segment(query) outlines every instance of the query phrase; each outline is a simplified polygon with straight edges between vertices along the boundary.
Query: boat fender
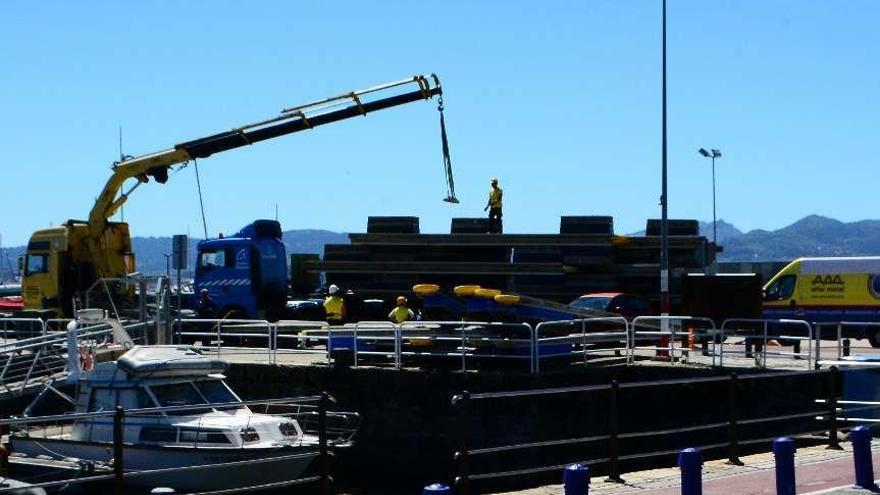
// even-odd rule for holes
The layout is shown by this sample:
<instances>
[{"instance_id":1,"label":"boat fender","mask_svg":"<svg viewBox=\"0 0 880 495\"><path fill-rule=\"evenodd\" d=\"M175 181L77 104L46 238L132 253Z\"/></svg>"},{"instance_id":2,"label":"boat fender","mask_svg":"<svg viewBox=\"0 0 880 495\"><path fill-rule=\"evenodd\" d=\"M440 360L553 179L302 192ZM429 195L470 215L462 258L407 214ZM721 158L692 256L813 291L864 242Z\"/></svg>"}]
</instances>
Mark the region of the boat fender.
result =
<instances>
[{"instance_id":1,"label":"boat fender","mask_svg":"<svg viewBox=\"0 0 880 495\"><path fill-rule=\"evenodd\" d=\"M90 349L80 348L79 351L81 367L82 371L89 371L94 368L95 360L93 352Z\"/></svg>"},{"instance_id":2,"label":"boat fender","mask_svg":"<svg viewBox=\"0 0 880 495\"><path fill-rule=\"evenodd\" d=\"M4 446L0 445L0 474L5 476L8 472L9 466L9 452Z\"/></svg>"},{"instance_id":3,"label":"boat fender","mask_svg":"<svg viewBox=\"0 0 880 495\"><path fill-rule=\"evenodd\" d=\"M480 285L462 285L454 287L454 291L455 295L465 297L473 296L476 290L480 289Z\"/></svg>"},{"instance_id":4,"label":"boat fender","mask_svg":"<svg viewBox=\"0 0 880 495\"><path fill-rule=\"evenodd\" d=\"M475 296L483 298L494 299L496 296L501 295L501 291L496 289L490 289L482 288L475 291L474 294Z\"/></svg>"},{"instance_id":5,"label":"boat fender","mask_svg":"<svg viewBox=\"0 0 880 495\"><path fill-rule=\"evenodd\" d=\"M440 289L439 285L433 284L417 284L412 287L412 291L416 294L420 296L428 296L433 295L438 293Z\"/></svg>"},{"instance_id":6,"label":"boat fender","mask_svg":"<svg viewBox=\"0 0 880 495\"><path fill-rule=\"evenodd\" d=\"M494 296L495 302L500 304L507 305L517 305L520 301L520 295L501 294Z\"/></svg>"}]
</instances>

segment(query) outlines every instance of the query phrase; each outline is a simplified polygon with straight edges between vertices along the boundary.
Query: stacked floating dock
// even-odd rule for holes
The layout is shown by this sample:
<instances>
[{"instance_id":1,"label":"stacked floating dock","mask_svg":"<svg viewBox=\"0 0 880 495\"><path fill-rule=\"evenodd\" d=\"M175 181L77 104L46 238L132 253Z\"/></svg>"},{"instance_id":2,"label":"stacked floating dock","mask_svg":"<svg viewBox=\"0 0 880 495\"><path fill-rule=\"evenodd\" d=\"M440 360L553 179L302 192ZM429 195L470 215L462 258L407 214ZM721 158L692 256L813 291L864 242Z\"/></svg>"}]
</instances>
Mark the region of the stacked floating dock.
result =
<instances>
[{"instance_id":1,"label":"stacked floating dock","mask_svg":"<svg viewBox=\"0 0 880 495\"><path fill-rule=\"evenodd\" d=\"M420 234L417 217L369 217L367 233L349 234L351 243L344 245L326 245L323 260L295 255L292 261L294 291L311 292L317 273L324 272L327 282L355 290L365 296L386 298L407 292L415 284L432 283L448 289L458 285L472 284L564 302L588 292L620 291L641 294L651 298L659 292L660 237L658 221L649 219L645 236L618 236L613 234L613 218L605 216L565 216L560 219L560 234L488 234L487 219L452 219L451 234ZM679 292L680 276L687 271L700 271L714 260L715 246L699 235L697 222L693 220L672 220L670 224L670 244L671 289L673 296Z\"/></svg>"}]
</instances>

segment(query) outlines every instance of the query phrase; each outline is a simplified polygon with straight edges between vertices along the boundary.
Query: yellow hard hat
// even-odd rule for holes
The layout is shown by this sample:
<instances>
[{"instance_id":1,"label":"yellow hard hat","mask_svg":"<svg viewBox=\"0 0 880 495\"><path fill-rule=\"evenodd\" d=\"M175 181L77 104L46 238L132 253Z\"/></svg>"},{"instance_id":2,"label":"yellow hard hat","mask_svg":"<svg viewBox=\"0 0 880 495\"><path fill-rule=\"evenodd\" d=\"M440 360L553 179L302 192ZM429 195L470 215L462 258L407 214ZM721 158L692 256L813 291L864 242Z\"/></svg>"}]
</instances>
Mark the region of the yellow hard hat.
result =
<instances>
[{"instance_id":1,"label":"yellow hard hat","mask_svg":"<svg viewBox=\"0 0 880 495\"><path fill-rule=\"evenodd\" d=\"M405 304L406 302L406 297L402 296L398 296L396 300L397 302L397 304Z\"/></svg>"}]
</instances>

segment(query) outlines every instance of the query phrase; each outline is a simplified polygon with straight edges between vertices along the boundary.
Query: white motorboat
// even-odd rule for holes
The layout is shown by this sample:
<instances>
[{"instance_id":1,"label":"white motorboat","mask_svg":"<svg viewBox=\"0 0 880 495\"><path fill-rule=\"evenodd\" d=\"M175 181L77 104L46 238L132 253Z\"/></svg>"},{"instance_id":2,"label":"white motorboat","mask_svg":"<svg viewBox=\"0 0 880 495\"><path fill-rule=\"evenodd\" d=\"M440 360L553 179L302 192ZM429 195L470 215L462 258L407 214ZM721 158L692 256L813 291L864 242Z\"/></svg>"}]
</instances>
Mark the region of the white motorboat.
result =
<instances>
[{"instance_id":1,"label":"white motorboat","mask_svg":"<svg viewBox=\"0 0 880 495\"><path fill-rule=\"evenodd\" d=\"M135 346L116 361L96 364L95 369L80 375L75 401L77 413L112 412L120 405L125 411L123 431L125 483L133 486L152 487L160 486L183 490L217 490L234 488L284 486L307 476L310 465L319 454L319 435L305 432L300 421L303 415L258 414L237 396L224 381L225 362L203 356L191 348L170 346ZM10 437L10 452L31 456L45 456L111 463L113 456L114 417L74 414L66 424L13 431ZM186 467L191 468L155 473L141 471ZM351 442L352 430L339 443Z\"/></svg>"}]
</instances>

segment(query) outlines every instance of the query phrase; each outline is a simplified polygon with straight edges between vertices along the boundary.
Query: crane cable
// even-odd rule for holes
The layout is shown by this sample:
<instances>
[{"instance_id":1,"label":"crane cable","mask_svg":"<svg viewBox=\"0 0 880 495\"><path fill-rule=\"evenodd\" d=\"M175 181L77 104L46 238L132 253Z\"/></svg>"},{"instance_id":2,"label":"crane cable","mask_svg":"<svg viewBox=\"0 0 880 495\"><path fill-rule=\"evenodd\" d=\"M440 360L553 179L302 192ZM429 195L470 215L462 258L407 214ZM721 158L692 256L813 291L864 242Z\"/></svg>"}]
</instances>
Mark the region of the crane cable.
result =
<instances>
[{"instance_id":1,"label":"crane cable","mask_svg":"<svg viewBox=\"0 0 880 495\"><path fill-rule=\"evenodd\" d=\"M443 162L447 185L447 196L443 201L454 204L458 204L459 200L455 196L454 183L451 158L450 155L448 142L445 123L443 98L441 93L439 97L437 108L440 114L440 120L441 138L443 157Z\"/></svg>"},{"instance_id":2,"label":"crane cable","mask_svg":"<svg viewBox=\"0 0 880 495\"><path fill-rule=\"evenodd\" d=\"M204 237L207 241L208 237L206 219L200 182L200 178L198 164L197 159L193 158L196 179L202 221L203 225L204 233Z\"/></svg>"}]
</instances>

